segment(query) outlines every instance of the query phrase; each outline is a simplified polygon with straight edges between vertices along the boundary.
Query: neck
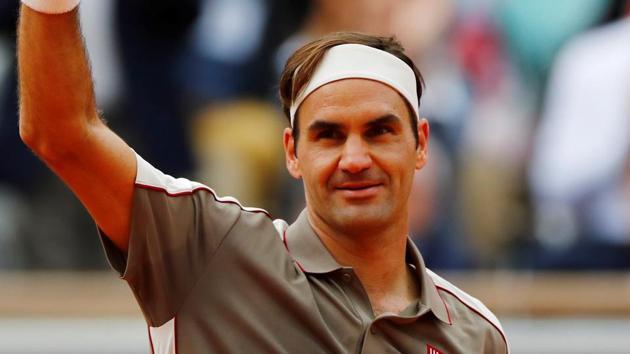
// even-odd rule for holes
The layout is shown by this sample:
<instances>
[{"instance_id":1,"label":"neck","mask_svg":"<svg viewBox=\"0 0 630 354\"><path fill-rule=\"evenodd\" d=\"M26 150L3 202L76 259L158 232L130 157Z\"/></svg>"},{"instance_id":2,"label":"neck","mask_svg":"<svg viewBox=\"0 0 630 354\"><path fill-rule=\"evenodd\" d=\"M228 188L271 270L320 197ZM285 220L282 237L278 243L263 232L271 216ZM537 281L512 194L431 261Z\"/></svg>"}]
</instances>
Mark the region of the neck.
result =
<instances>
[{"instance_id":1,"label":"neck","mask_svg":"<svg viewBox=\"0 0 630 354\"><path fill-rule=\"evenodd\" d=\"M344 266L351 266L361 282L367 293L375 313L389 312L398 313L417 297L419 291L414 277L410 276L406 262L407 230L407 222L406 217L380 230L373 230L369 235L363 234L349 234L337 231L332 228L312 213L309 208L309 221L323 243L331 253L338 263Z\"/></svg>"}]
</instances>

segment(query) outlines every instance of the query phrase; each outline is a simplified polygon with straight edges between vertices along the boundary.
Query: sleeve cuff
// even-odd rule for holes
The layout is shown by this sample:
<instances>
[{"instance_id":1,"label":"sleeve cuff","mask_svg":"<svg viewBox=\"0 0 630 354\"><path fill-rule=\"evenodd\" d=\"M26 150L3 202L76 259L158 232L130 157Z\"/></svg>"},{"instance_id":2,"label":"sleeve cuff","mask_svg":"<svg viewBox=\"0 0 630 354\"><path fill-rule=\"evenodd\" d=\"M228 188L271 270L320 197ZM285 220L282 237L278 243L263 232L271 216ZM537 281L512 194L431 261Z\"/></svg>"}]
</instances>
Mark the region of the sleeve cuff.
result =
<instances>
[{"instance_id":1,"label":"sleeve cuff","mask_svg":"<svg viewBox=\"0 0 630 354\"><path fill-rule=\"evenodd\" d=\"M79 5L80 0L21 0L22 3L32 9L38 12L49 14L60 14L65 13L71 11Z\"/></svg>"}]
</instances>

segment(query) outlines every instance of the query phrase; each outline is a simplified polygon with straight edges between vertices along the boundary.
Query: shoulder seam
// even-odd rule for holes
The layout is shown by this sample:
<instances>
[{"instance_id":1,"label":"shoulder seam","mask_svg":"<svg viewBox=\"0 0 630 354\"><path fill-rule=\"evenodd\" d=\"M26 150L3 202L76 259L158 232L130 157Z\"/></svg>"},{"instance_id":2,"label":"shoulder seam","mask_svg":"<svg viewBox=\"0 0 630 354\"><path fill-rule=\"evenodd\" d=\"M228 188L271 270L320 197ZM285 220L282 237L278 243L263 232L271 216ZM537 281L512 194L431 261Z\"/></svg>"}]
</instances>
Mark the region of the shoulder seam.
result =
<instances>
[{"instance_id":1,"label":"shoulder seam","mask_svg":"<svg viewBox=\"0 0 630 354\"><path fill-rule=\"evenodd\" d=\"M209 187L201 183L182 178L175 178L162 172L153 166L136 153L136 176L133 186L147 190L152 190L164 193L168 196L175 197L193 195L196 191L204 190L212 194L216 202L236 204L242 211L263 213L273 220L272 215L264 209L244 207L236 198L230 197L219 197L216 192Z\"/></svg>"},{"instance_id":2,"label":"shoulder seam","mask_svg":"<svg viewBox=\"0 0 630 354\"><path fill-rule=\"evenodd\" d=\"M273 216L265 210L260 208L244 207L239 201L234 198L228 197L225 198L219 197L216 194L211 188L204 185L200 185L195 187L188 190L184 190L179 192L169 192L166 188L159 186L150 185L137 182L136 181L135 186L141 189L156 191L164 194L170 197L176 197L189 196L195 194L196 192L203 191L210 193L217 202L225 204L233 204L238 206L242 211L254 213L263 213L269 218L273 220Z\"/></svg>"},{"instance_id":3,"label":"shoulder seam","mask_svg":"<svg viewBox=\"0 0 630 354\"><path fill-rule=\"evenodd\" d=\"M500 334L506 346L507 353L509 353L509 345L505 334L497 318L495 321L488 316L483 314L484 309L492 314L492 317L495 317L485 305L475 298L465 293L465 292L433 272L427 268L427 272L431 277L437 289L448 293L465 306L494 327ZM474 302L463 299L462 296L457 294L456 292L460 292L479 302L479 304L475 304ZM449 290L446 286L454 288ZM436 283L443 283L444 285L439 285Z\"/></svg>"},{"instance_id":4,"label":"shoulder seam","mask_svg":"<svg viewBox=\"0 0 630 354\"><path fill-rule=\"evenodd\" d=\"M493 321L486 316L481 313L480 311L470 304L463 300L458 296L448 289L445 288L438 285L436 285L436 288L445 292L451 295L461 303L467 307L476 314L494 327L498 331L507 347L508 346L506 337L502 329Z\"/></svg>"}]
</instances>

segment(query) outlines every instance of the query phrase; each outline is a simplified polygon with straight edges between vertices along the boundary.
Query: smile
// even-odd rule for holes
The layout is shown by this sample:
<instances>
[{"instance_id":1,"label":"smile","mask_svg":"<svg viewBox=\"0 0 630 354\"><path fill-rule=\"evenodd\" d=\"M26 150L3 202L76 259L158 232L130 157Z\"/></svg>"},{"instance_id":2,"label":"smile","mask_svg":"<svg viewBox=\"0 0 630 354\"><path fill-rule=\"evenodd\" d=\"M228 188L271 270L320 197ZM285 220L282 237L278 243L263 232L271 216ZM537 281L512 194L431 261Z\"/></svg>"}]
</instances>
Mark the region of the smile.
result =
<instances>
[{"instance_id":1,"label":"smile","mask_svg":"<svg viewBox=\"0 0 630 354\"><path fill-rule=\"evenodd\" d=\"M340 193L344 197L350 199L363 199L370 198L376 195L379 191L383 184L377 183L347 183L336 187L335 190Z\"/></svg>"}]
</instances>

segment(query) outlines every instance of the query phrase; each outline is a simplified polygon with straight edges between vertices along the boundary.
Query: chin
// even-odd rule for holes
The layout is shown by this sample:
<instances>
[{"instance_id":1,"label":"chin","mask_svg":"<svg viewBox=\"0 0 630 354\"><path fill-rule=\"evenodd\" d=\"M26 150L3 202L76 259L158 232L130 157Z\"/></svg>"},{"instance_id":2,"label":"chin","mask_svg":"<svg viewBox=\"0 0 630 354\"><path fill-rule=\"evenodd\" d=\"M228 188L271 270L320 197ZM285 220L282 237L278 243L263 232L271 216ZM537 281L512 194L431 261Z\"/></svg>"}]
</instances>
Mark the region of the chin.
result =
<instances>
[{"instance_id":1,"label":"chin","mask_svg":"<svg viewBox=\"0 0 630 354\"><path fill-rule=\"evenodd\" d=\"M345 206L332 211L332 218L336 227L348 233L381 229L392 223L392 218L391 211L386 208L375 206Z\"/></svg>"}]
</instances>

